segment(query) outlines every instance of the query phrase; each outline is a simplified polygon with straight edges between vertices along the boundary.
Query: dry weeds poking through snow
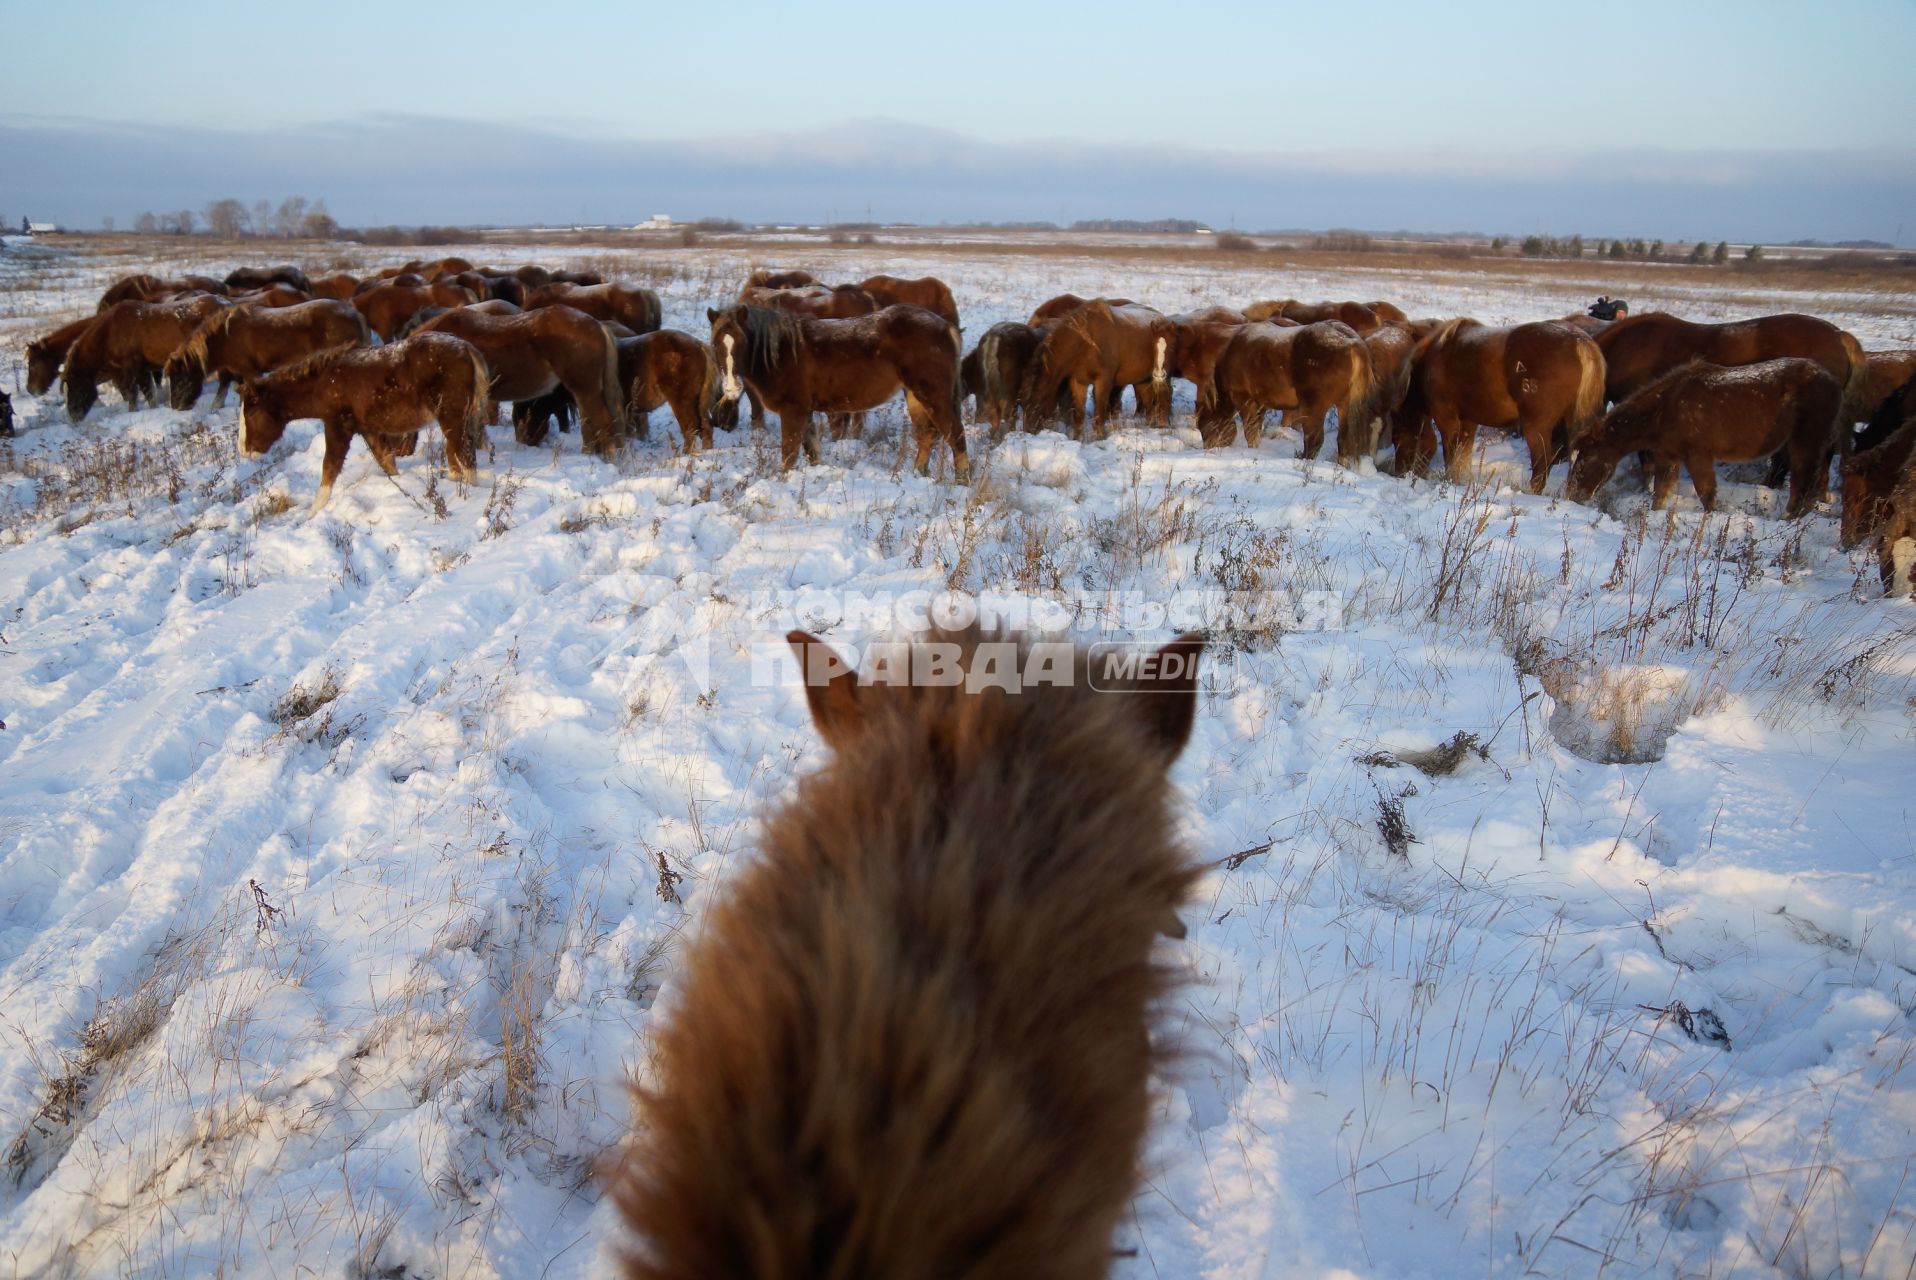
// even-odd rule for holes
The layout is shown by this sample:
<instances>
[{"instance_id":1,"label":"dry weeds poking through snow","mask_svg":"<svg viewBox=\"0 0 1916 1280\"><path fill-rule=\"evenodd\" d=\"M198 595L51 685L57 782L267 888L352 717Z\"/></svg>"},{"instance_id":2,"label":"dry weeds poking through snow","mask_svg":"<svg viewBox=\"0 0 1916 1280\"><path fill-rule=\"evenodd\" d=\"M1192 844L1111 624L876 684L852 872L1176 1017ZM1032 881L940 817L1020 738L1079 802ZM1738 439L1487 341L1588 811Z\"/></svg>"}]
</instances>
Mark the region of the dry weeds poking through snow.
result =
<instances>
[{"instance_id":1,"label":"dry weeds poking through snow","mask_svg":"<svg viewBox=\"0 0 1916 1280\"><path fill-rule=\"evenodd\" d=\"M399 492L356 452L323 519L302 518L319 466L311 423L258 465L233 458L233 414L100 411L74 431L52 397L19 399L22 435L0 461L0 690L0 1140L14 1145L0 1199L0 1266L24 1274L600 1275L611 1225L586 1175L621 1130L651 1011L675 999L675 940L752 849L753 817L818 750L796 690L754 683L751 646L797 623L850 643L864 634L837 594L962 586L1087 607L1194 586L1251 598L1218 641L1185 784L1193 849L1217 868L1177 956L1201 978L1172 1026L1188 1065L1164 1084L1151 1161L1118 1276L1453 1273L1903 1275L1916 1246L1907 1164L1916 1148L1916 856L1904 807L1916 647L1910 603L1877 599L1824 513L1791 530L1760 488L1726 482L1723 513L1652 514L1626 480L1596 510L1520 493L1518 448L1494 438L1470 485L1399 481L1295 460L1295 439L1202 453L1183 387L1178 427L1084 447L1048 433L978 450L974 489L919 482L901 464L898 410L788 479L765 437L741 431L698 459L674 455L663 431L617 466L495 437L479 483L463 491L402 463ZM1253 295L1394 296L1415 312L1471 311L1489 322L1563 313L1576 299L1374 271L1296 276L1063 256L959 258L824 247L828 275L940 273L955 286L970 335L1063 290L1128 293L1171 309ZM0 366L126 264L40 257L0 331ZM646 273L631 254L572 253L665 290L668 322L690 329L744 271L737 255L698 249Z\"/></svg>"}]
</instances>

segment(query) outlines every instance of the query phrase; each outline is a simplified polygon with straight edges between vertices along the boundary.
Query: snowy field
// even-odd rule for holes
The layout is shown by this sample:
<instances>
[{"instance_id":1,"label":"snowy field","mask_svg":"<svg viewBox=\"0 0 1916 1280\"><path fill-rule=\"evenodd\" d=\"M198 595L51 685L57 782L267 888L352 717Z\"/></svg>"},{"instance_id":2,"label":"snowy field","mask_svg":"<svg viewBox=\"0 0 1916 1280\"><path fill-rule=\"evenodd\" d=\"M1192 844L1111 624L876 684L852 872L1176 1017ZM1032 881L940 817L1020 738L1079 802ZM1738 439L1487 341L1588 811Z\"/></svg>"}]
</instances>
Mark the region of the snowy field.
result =
<instances>
[{"instance_id":1,"label":"snowy field","mask_svg":"<svg viewBox=\"0 0 1916 1280\"><path fill-rule=\"evenodd\" d=\"M896 406L810 469L781 477L770 433L742 430L688 460L667 415L617 464L580 456L576 434L531 451L495 427L474 487L434 479L423 455L390 484L358 447L326 512L309 521L322 445L308 422L259 463L235 459L235 409L127 413L113 397L76 429L55 396L14 398L20 428L0 475L0 1276L579 1277L606 1274L615 1227L590 1170L626 1127L625 1079L645 1072L648 1019L675 998L677 942L754 848L754 818L820 756L798 687L768 679L765 645L799 623L849 645L872 634L868 603L950 588L1078 611L1080 634L1170 635L1148 604L1180 591L1244 605L1215 639L1195 739L1178 767L1191 850L1213 867L1169 957L1190 974L1161 1031L1180 1048L1114 1273L1122 1277L1738 1275L1908 1277L1916 1241L1916 840L1909 829L1916 605L1880 597L1870 554L1839 551L1832 508L1790 527L1776 495L1731 472L1711 518L1685 483L1667 516L1622 476L1589 508L1521 492L1522 444L1488 431L1477 479L1460 487L1298 461L1296 435L1201 452L1183 384L1176 425L1084 446L1050 433L975 444L972 489L910 475ZM836 278L935 272L952 284L970 337L1058 292L1130 296L1168 311L1272 296L1390 298L1414 315L1469 313L1494 324L1566 314L1604 287L1569 279L1524 293L1469 272L1299 274L1069 257L888 256L882 245L783 262ZM82 313L117 274L216 264L96 259L12 240L0 261L0 385L17 389L24 342ZM581 259L662 290L668 325L698 332L748 266L723 249L657 256L467 249L487 261ZM1912 345L1911 308L1863 295L1781 295L1881 348ZM1735 308L1687 282L1631 302L1717 319Z\"/></svg>"}]
</instances>

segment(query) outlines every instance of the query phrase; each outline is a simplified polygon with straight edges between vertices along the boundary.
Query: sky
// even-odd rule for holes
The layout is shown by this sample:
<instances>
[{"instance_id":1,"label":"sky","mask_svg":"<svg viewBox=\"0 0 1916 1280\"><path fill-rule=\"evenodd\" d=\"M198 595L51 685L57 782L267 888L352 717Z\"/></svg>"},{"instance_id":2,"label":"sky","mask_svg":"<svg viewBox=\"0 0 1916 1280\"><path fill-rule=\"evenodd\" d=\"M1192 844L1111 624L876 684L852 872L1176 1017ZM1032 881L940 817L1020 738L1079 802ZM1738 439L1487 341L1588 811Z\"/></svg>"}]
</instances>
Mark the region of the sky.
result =
<instances>
[{"instance_id":1,"label":"sky","mask_svg":"<svg viewBox=\"0 0 1916 1280\"><path fill-rule=\"evenodd\" d=\"M656 212L762 220L994 221L1177 216L1242 227L1621 234L1670 238L1916 240L1916 0L1570 5L1511 4L1063 3L530 3L259 5L0 2L13 55L0 82L0 213L84 226L221 198L324 197L341 222L625 222Z\"/></svg>"}]
</instances>

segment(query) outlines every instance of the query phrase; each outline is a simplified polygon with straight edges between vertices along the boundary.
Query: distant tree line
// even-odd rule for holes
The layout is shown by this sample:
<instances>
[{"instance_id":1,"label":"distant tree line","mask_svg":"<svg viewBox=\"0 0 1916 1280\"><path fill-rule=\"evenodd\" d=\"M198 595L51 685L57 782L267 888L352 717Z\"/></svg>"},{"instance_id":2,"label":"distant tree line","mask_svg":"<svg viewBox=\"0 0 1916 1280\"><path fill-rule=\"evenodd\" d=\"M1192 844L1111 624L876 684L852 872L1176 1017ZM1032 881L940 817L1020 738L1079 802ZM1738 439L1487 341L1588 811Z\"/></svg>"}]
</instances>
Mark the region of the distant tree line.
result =
<instances>
[{"instance_id":1,"label":"distant tree line","mask_svg":"<svg viewBox=\"0 0 1916 1280\"><path fill-rule=\"evenodd\" d=\"M190 235L200 232L219 240L255 238L336 238L343 230L327 211L325 200L290 195L276 206L264 198L249 206L234 197L210 201L201 211L182 209L164 213L142 212L132 226L139 235Z\"/></svg>"},{"instance_id":2,"label":"distant tree line","mask_svg":"<svg viewBox=\"0 0 1916 1280\"><path fill-rule=\"evenodd\" d=\"M1560 238L1533 234L1524 238L1517 249L1522 256L1536 258L1580 259L1588 252L1593 256L1615 261L1684 261L1700 265L1722 265L1730 261L1730 250L1727 241L1718 241L1713 248L1707 241L1699 241L1684 255L1681 246L1667 246L1663 240L1623 239L1599 239L1589 246L1581 235ZM1745 250L1744 259L1750 262L1760 261L1765 254L1762 245L1751 245ZM1492 251L1502 251L1505 242L1500 237L1492 242Z\"/></svg>"},{"instance_id":3,"label":"distant tree line","mask_svg":"<svg viewBox=\"0 0 1916 1280\"><path fill-rule=\"evenodd\" d=\"M1141 220L1119 219L1096 219L1073 222L1069 229L1073 231L1094 232L1143 232L1193 234L1204 228L1205 224L1192 220L1174 219Z\"/></svg>"}]
</instances>

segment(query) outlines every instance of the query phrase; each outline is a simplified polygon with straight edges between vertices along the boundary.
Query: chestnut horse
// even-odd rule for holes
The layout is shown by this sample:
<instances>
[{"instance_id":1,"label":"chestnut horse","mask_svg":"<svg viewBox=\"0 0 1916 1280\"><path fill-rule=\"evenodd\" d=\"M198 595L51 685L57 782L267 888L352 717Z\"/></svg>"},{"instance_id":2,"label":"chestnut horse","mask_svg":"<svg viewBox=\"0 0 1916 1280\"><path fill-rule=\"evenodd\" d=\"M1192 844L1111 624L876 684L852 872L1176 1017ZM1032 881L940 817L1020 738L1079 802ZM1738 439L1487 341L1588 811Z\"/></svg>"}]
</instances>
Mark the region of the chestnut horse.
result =
<instances>
[{"instance_id":1,"label":"chestnut horse","mask_svg":"<svg viewBox=\"0 0 1916 1280\"><path fill-rule=\"evenodd\" d=\"M1084 400L1087 389L1092 393L1092 430L1100 440L1107 434L1110 416L1116 411L1123 386L1132 386L1140 412L1154 425L1168 425L1170 400L1168 380L1176 354L1177 331L1171 320L1153 309L1135 303L1117 304L1097 299L1069 313L1046 334L1031 357L1019 398L1028 430L1054 421L1060 396L1064 394L1072 433L1081 434L1085 426Z\"/></svg>"},{"instance_id":2,"label":"chestnut horse","mask_svg":"<svg viewBox=\"0 0 1916 1280\"><path fill-rule=\"evenodd\" d=\"M314 297L344 301L349 301L359 289L361 282L357 277L343 272L336 272L331 274L315 278L311 282L311 291Z\"/></svg>"},{"instance_id":3,"label":"chestnut horse","mask_svg":"<svg viewBox=\"0 0 1916 1280\"><path fill-rule=\"evenodd\" d=\"M274 446L292 420L315 417L322 421L325 441L321 485L309 514L317 514L328 502L354 435L363 436L385 474L395 476L394 452L408 451L413 437L429 421L437 421L445 438L449 468L455 480L476 480L476 443L483 438L489 374L483 359L472 345L448 335L427 333L377 348L336 348L241 384L241 450L255 458Z\"/></svg>"},{"instance_id":4,"label":"chestnut horse","mask_svg":"<svg viewBox=\"0 0 1916 1280\"><path fill-rule=\"evenodd\" d=\"M1858 546L1866 539L1875 539L1880 578L1886 594L1895 592L1898 587L1894 551L1898 539L1916 537L1916 413L1909 413L1902 424L1879 444L1847 458L1842 470L1841 546L1847 550Z\"/></svg>"},{"instance_id":5,"label":"chestnut horse","mask_svg":"<svg viewBox=\"0 0 1916 1280\"><path fill-rule=\"evenodd\" d=\"M978 415L989 422L991 440L1000 440L1009 427L1017 422L1019 411L1019 393L1033 357L1044 336L1044 330L1016 322L1001 322L990 327L961 365L961 395L975 396Z\"/></svg>"},{"instance_id":6,"label":"chestnut horse","mask_svg":"<svg viewBox=\"0 0 1916 1280\"><path fill-rule=\"evenodd\" d=\"M462 307L480 300L471 291L453 284L441 282L417 286L382 281L354 296L350 301L366 318L371 329L384 341L392 341L407 319L426 306Z\"/></svg>"},{"instance_id":7,"label":"chestnut horse","mask_svg":"<svg viewBox=\"0 0 1916 1280\"><path fill-rule=\"evenodd\" d=\"M1654 504L1661 509L1673 492L1679 464L1688 470L1704 510L1715 511L1715 463L1762 458L1786 449L1792 461L1791 493L1785 515L1792 520L1806 514L1827 491L1827 468L1819 465L1830 445L1844 388L1814 361L1799 358L1784 358L1729 368L1696 360L1644 386L1613 408L1597 427L1580 441L1565 494L1573 501L1585 502L1608 480L1620 458L1629 453L1648 452L1654 459Z\"/></svg>"},{"instance_id":8,"label":"chestnut horse","mask_svg":"<svg viewBox=\"0 0 1916 1280\"><path fill-rule=\"evenodd\" d=\"M99 379L109 375L131 407L144 388L150 396L151 378L202 323L231 302L224 298L202 293L177 301L148 303L133 301L118 302L95 318L68 349L62 372L69 418L75 422L82 420L97 401Z\"/></svg>"},{"instance_id":9,"label":"chestnut horse","mask_svg":"<svg viewBox=\"0 0 1916 1280\"><path fill-rule=\"evenodd\" d=\"M956 326L960 323L959 314L951 291L943 282L934 277L907 279L882 274L869 277L856 286L873 297L879 306L916 305L932 311Z\"/></svg>"},{"instance_id":10,"label":"chestnut horse","mask_svg":"<svg viewBox=\"0 0 1916 1280\"><path fill-rule=\"evenodd\" d=\"M216 312L197 328L164 365L169 386L171 407L187 411L197 402L209 373L219 375L219 385L212 408L222 408L229 385L236 380L254 380L274 369L334 348L370 345L370 331L362 315L347 302L321 298L291 307L264 309L243 302Z\"/></svg>"},{"instance_id":11,"label":"chestnut horse","mask_svg":"<svg viewBox=\"0 0 1916 1280\"><path fill-rule=\"evenodd\" d=\"M1408 322L1389 321L1363 337L1371 359L1374 386L1369 406L1372 417L1368 453L1374 456L1387 422L1393 425L1404 412L1409 397L1417 335Z\"/></svg>"},{"instance_id":12,"label":"chestnut horse","mask_svg":"<svg viewBox=\"0 0 1916 1280\"><path fill-rule=\"evenodd\" d=\"M1372 332L1384 322L1370 305L1357 302L1329 302L1307 303L1292 299L1252 303L1241 310L1248 320L1284 319L1303 325L1330 320L1341 321L1361 336Z\"/></svg>"},{"instance_id":13,"label":"chestnut horse","mask_svg":"<svg viewBox=\"0 0 1916 1280\"><path fill-rule=\"evenodd\" d=\"M204 277L193 276L170 280L147 274L136 274L119 279L103 293L96 308L96 312L103 311L119 301L162 301L185 293L198 292L222 294L228 292L220 282Z\"/></svg>"},{"instance_id":14,"label":"chestnut horse","mask_svg":"<svg viewBox=\"0 0 1916 1280\"><path fill-rule=\"evenodd\" d=\"M1054 297L1039 305L1032 314L1028 322L1031 326L1038 326L1050 321L1060 320L1076 311L1091 301L1074 294L1065 294ZM1113 307L1133 305L1132 300L1123 298L1106 298L1106 302Z\"/></svg>"},{"instance_id":15,"label":"chestnut horse","mask_svg":"<svg viewBox=\"0 0 1916 1280\"><path fill-rule=\"evenodd\" d=\"M818 460L818 445L810 417L816 412L849 413L877 408L902 388L916 443L915 469L927 475L933 446L941 438L952 450L956 481L967 483L970 472L958 402L960 343L957 329L936 315L913 306L889 307L869 316L841 320L815 319L772 308L736 304L706 313L712 325L712 348L722 370L722 398L732 402L750 386L780 421L782 466L793 466L802 447L808 460Z\"/></svg>"},{"instance_id":16,"label":"chestnut horse","mask_svg":"<svg viewBox=\"0 0 1916 1280\"><path fill-rule=\"evenodd\" d=\"M1860 409L1868 375L1868 361L1853 335L1820 318L1796 313L1775 314L1737 322L1713 324L1691 322L1666 313L1650 312L1618 319L1596 337L1606 361L1606 395L1617 403L1680 365L1696 359L1727 367L1792 356L1814 360L1845 389L1845 422L1868 418Z\"/></svg>"},{"instance_id":17,"label":"chestnut horse","mask_svg":"<svg viewBox=\"0 0 1916 1280\"><path fill-rule=\"evenodd\" d=\"M1210 411L1215 395L1213 381L1217 361L1236 332L1248 319L1242 312L1220 306L1212 306L1196 312L1184 313L1170 317L1176 332L1175 355L1171 370L1171 375L1191 382L1196 390L1197 412L1201 417Z\"/></svg>"},{"instance_id":18,"label":"chestnut horse","mask_svg":"<svg viewBox=\"0 0 1916 1280\"><path fill-rule=\"evenodd\" d=\"M397 332L396 337L403 339L440 316L446 314L454 308L437 306L428 306L410 316ZM465 309L482 314L500 316L520 314L522 309L512 303L497 299L489 299L485 301L469 304Z\"/></svg>"},{"instance_id":19,"label":"chestnut horse","mask_svg":"<svg viewBox=\"0 0 1916 1280\"><path fill-rule=\"evenodd\" d=\"M742 290L737 301L745 305L776 308L818 319L844 319L876 313L882 306L873 296L857 286L843 285L829 288L822 286L805 286L786 288L768 288L749 286Z\"/></svg>"},{"instance_id":20,"label":"chestnut horse","mask_svg":"<svg viewBox=\"0 0 1916 1280\"><path fill-rule=\"evenodd\" d=\"M570 307L554 305L513 315L495 315L470 307L454 308L421 326L417 333L444 332L471 342L484 358L491 375L490 399L515 403L514 426L522 444L537 443L524 437L531 428L525 415L517 411L520 404L536 401L563 386L581 412L583 448L606 457L622 446L624 419L615 341L598 320Z\"/></svg>"},{"instance_id":21,"label":"chestnut horse","mask_svg":"<svg viewBox=\"0 0 1916 1280\"><path fill-rule=\"evenodd\" d=\"M1515 428L1524 435L1531 459L1530 492L1541 492L1554 462L1598 424L1604 407L1605 363L1597 342L1577 329L1552 320L1494 329L1469 318L1446 321L1420 340L1415 352L1411 392L1441 435L1445 465L1453 481L1465 477L1479 426Z\"/></svg>"},{"instance_id":22,"label":"chestnut horse","mask_svg":"<svg viewBox=\"0 0 1916 1280\"><path fill-rule=\"evenodd\" d=\"M244 291L262 289L277 283L286 285L310 296L312 292L311 282L303 271L291 264L271 267L246 267L235 269L227 275L224 282L228 291Z\"/></svg>"},{"instance_id":23,"label":"chestnut horse","mask_svg":"<svg viewBox=\"0 0 1916 1280\"><path fill-rule=\"evenodd\" d=\"M259 308L278 308L295 306L314 299L311 293L283 283L275 283L257 289L229 291L229 295L235 302L244 302Z\"/></svg>"},{"instance_id":24,"label":"chestnut horse","mask_svg":"<svg viewBox=\"0 0 1916 1280\"><path fill-rule=\"evenodd\" d=\"M584 286L560 282L529 291L524 306L527 311L554 305L569 306L605 322L618 322L635 334L649 333L660 328L662 312L659 296L653 290L615 284Z\"/></svg>"},{"instance_id":25,"label":"chestnut horse","mask_svg":"<svg viewBox=\"0 0 1916 1280\"><path fill-rule=\"evenodd\" d=\"M1158 933L1191 894L1201 870L1180 845L1170 768L1191 735L1201 640L1189 636L1137 659L1145 674L1101 693L1110 668L1096 656L971 630L888 646L896 670L1032 671L1041 660L1058 662L1056 681L970 692L956 682L886 683L883 671L850 671L814 636L793 631L813 720L829 754L763 826L760 857L732 876L686 946L677 998L651 1038L655 1083L635 1091L635 1133L609 1173L612 1197L639 1247L623 1261L633 1279L845 1277L1094 1280L1110 1273L1114 1232L1131 1207L1152 1111L1151 1078L1169 1064L1150 1033L1177 981L1175 969L1152 958Z\"/></svg>"},{"instance_id":26,"label":"chestnut horse","mask_svg":"<svg viewBox=\"0 0 1916 1280\"><path fill-rule=\"evenodd\" d=\"M1214 394L1209 409L1198 416L1198 426L1205 448L1223 447L1235 440L1237 420L1242 422L1247 443L1254 449L1260 443L1264 418L1268 410L1298 411L1303 439L1301 458L1315 458L1323 445L1325 419L1333 407L1339 413L1338 457L1347 463L1367 454L1374 379L1369 353L1363 338L1342 322L1331 320L1296 327L1258 320L1238 327L1218 358L1213 376Z\"/></svg>"}]
</instances>

